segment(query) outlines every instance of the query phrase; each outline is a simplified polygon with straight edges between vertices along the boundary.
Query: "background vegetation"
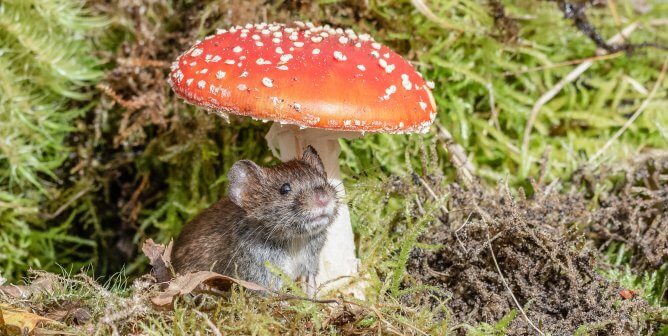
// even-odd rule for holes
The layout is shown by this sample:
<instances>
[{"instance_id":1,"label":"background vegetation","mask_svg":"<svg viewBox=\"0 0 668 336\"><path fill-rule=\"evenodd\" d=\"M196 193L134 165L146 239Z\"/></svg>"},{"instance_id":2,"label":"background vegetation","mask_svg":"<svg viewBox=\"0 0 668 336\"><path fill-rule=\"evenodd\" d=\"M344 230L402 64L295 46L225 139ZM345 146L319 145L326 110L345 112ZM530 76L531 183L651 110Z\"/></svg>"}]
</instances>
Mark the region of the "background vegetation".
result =
<instances>
[{"instance_id":1,"label":"background vegetation","mask_svg":"<svg viewBox=\"0 0 668 336\"><path fill-rule=\"evenodd\" d=\"M600 206L597 200L615 189L619 176L608 171L635 166L634 159L663 156L668 145L668 82L665 78L667 51L649 44L668 44L668 3L636 0L576 1L371 0L367 1L142 1L2 0L0 8L0 275L16 282L31 268L60 272L61 267L74 272L89 264L97 275L108 276L122 270L131 277L146 271L146 259L138 256L138 243L149 237L164 243L177 234L187 220L225 194L225 171L237 159L248 158L266 165L276 161L262 144L268 125L235 118L231 125L175 99L165 81L169 63L196 40L221 27L248 22L306 20L367 32L407 57L429 79L436 82L434 94L440 111L436 123L448 129L464 148L485 185L496 186L499 181L533 195L532 178L561 192L574 188L587 194L590 209ZM404 294L399 289L408 255L420 236L438 217L414 215L410 193L363 195L353 192L360 185L371 191L389 180L427 171L419 152L435 142L428 167L445 175L439 183L453 183L457 169L450 164L442 135L435 126L429 135L375 135L343 143L342 165L347 178L361 253L385 268L376 277L391 288L391 296L376 295L377 303L387 304ZM628 242L607 244L602 249L613 261L604 267L606 275L648 292L645 298L655 305L666 306L666 252L659 256L659 263L640 267L631 262L640 249ZM568 82L539 108L535 105L575 68L589 61L591 66ZM633 24L635 29L614 45L603 42ZM296 311L314 316L313 306L304 302ZM425 323L435 316L417 315L409 323ZM387 208L374 209L383 197L389 197ZM382 230L387 222L404 229ZM411 240L398 241L406 231ZM395 269L395 277L388 276L387 269Z\"/></svg>"}]
</instances>

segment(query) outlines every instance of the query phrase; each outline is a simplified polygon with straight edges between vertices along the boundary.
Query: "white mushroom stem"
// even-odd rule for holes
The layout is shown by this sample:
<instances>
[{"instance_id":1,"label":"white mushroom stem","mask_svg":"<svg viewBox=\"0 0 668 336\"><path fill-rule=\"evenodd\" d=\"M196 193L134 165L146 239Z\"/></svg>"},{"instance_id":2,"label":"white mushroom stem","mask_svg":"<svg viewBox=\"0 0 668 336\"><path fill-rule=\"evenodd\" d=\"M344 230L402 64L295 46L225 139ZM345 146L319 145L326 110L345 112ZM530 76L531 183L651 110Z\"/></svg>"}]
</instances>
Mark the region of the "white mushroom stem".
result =
<instances>
[{"instance_id":1,"label":"white mushroom stem","mask_svg":"<svg viewBox=\"0 0 668 336\"><path fill-rule=\"evenodd\" d=\"M345 195L338 160L341 149L338 140L340 138L357 138L362 136L360 132L349 132L331 131L311 128L303 129L293 125L282 125L278 123L274 123L267 134L266 139L271 150L281 161L288 161L301 155L306 146L310 145L316 149L324 164L328 179L337 189L340 199L344 199ZM348 208L344 200L340 206L338 215L328 232L327 239L320 256L319 272L316 278L316 284L320 289L322 293L334 288L341 289L362 299L362 294L358 287L345 286L349 284L358 273L359 260L355 254L355 246Z\"/></svg>"}]
</instances>

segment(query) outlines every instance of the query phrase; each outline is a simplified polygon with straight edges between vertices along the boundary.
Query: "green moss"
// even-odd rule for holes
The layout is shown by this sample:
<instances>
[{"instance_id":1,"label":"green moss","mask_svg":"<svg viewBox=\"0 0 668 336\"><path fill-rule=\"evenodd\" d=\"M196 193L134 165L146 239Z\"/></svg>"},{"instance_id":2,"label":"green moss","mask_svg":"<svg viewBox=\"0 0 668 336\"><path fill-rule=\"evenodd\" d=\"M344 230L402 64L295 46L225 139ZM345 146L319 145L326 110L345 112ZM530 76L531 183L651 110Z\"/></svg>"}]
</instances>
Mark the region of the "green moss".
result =
<instances>
[{"instance_id":1,"label":"green moss","mask_svg":"<svg viewBox=\"0 0 668 336\"><path fill-rule=\"evenodd\" d=\"M0 140L0 235L0 273L11 278L29 267L44 267L66 261L56 245L63 241L75 241L79 244L91 244L84 238L72 237L66 232L71 223L65 221L58 227L45 227L44 220L48 215L43 204L59 196L57 187L67 182L59 179L56 172L71 152L65 142L67 136L74 128L74 121L86 111L79 102L90 98L82 89L100 78L102 74L97 68L97 60L92 56L93 46L86 38L90 30L102 27L103 21L87 14L81 1L32 1L14 0L0 2Z\"/></svg>"}]
</instances>

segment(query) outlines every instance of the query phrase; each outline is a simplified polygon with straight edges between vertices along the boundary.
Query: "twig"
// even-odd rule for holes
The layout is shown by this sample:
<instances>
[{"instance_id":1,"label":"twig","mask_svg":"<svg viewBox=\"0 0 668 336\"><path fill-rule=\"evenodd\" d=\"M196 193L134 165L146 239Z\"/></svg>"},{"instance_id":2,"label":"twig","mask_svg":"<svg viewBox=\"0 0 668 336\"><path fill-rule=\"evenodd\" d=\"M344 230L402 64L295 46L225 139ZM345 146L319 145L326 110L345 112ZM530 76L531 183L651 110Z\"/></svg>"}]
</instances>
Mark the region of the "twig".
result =
<instances>
[{"instance_id":1,"label":"twig","mask_svg":"<svg viewBox=\"0 0 668 336\"><path fill-rule=\"evenodd\" d=\"M528 146L531 132L539 111L544 105L555 97L566 85L576 79L589 68L593 65L593 59L582 63L561 80L551 89L542 95L536 102L532 108L530 115L525 128L521 150L523 161L526 161L528 154ZM630 24L619 33L608 40L607 43L612 44L621 42L627 36L633 32L638 27L638 22ZM606 52L601 49L602 54Z\"/></svg>"},{"instance_id":2,"label":"twig","mask_svg":"<svg viewBox=\"0 0 668 336\"><path fill-rule=\"evenodd\" d=\"M439 202L439 198L438 197L431 187L420 177L418 175L418 180L419 180L423 187L425 187L430 195L434 200L434 201ZM440 205L440 209L447 214L449 213L449 212L445 206L441 204Z\"/></svg>"},{"instance_id":3,"label":"twig","mask_svg":"<svg viewBox=\"0 0 668 336\"><path fill-rule=\"evenodd\" d=\"M663 64L661 71L652 89L647 97L636 111L618 131L607 141L603 147L601 147L589 161L590 163L594 161L607 150L609 146L621 136L633 123L642 113L647 107L654 97L658 89L661 85L665 76L668 65L668 59Z\"/></svg>"},{"instance_id":4,"label":"twig","mask_svg":"<svg viewBox=\"0 0 668 336\"><path fill-rule=\"evenodd\" d=\"M72 197L69 199L62 205L53 213L49 214L45 214L44 217L45 219L49 220L53 219L57 217L71 205L77 200L85 195L90 191L91 191L92 187L91 186L87 186L81 190Z\"/></svg>"},{"instance_id":5,"label":"twig","mask_svg":"<svg viewBox=\"0 0 668 336\"><path fill-rule=\"evenodd\" d=\"M528 317L519 303L506 281L502 273L495 256L489 237L489 233L487 233L488 247L490 251L494 264L499 275L506 289L512 298L515 304L523 316L527 323L541 335L545 334L533 324L533 323Z\"/></svg>"},{"instance_id":6,"label":"twig","mask_svg":"<svg viewBox=\"0 0 668 336\"><path fill-rule=\"evenodd\" d=\"M454 236L455 234L456 239L461 246L465 253L468 253L468 251L463 243L460 239L458 235L458 232L462 229L468 224L470 219L473 214L473 212L470 212L465 221L461 226L454 231Z\"/></svg>"},{"instance_id":7,"label":"twig","mask_svg":"<svg viewBox=\"0 0 668 336\"><path fill-rule=\"evenodd\" d=\"M625 55L621 52L617 52L617 53L601 55L590 57L572 60L551 64L535 67L528 69L517 71L507 71L503 73L503 76L514 76L532 72L556 68L571 65L580 64L585 62L606 60L616 58Z\"/></svg>"},{"instance_id":8,"label":"twig","mask_svg":"<svg viewBox=\"0 0 668 336\"><path fill-rule=\"evenodd\" d=\"M115 90L106 84L100 83L96 85L96 88L111 98L115 102L125 109L132 111L139 109L148 105L147 101L142 97L134 98L131 100L126 100L121 97L117 94Z\"/></svg>"},{"instance_id":9,"label":"twig","mask_svg":"<svg viewBox=\"0 0 668 336\"><path fill-rule=\"evenodd\" d=\"M167 68L171 65L169 62L158 60L153 60L141 58L136 58L117 58L116 60L119 65L130 67L138 67L145 68L152 67L163 68Z\"/></svg>"},{"instance_id":10,"label":"twig","mask_svg":"<svg viewBox=\"0 0 668 336\"><path fill-rule=\"evenodd\" d=\"M209 318L207 315L197 310L194 310L195 313L202 318L212 331L214 335L218 336L222 336L221 332L220 331L216 326Z\"/></svg>"},{"instance_id":11,"label":"twig","mask_svg":"<svg viewBox=\"0 0 668 336\"><path fill-rule=\"evenodd\" d=\"M444 20L435 14L431 10L424 0L411 0L411 2L416 9L427 18L431 21L439 25L443 28L456 31L463 32L467 30L456 26Z\"/></svg>"},{"instance_id":12,"label":"twig","mask_svg":"<svg viewBox=\"0 0 668 336\"><path fill-rule=\"evenodd\" d=\"M436 124L440 137L444 142L445 146L449 153L450 159L460 173L463 178L465 183L472 184L475 174L475 169L473 165L469 160L463 147L455 142L453 137L447 129L438 124Z\"/></svg>"}]
</instances>

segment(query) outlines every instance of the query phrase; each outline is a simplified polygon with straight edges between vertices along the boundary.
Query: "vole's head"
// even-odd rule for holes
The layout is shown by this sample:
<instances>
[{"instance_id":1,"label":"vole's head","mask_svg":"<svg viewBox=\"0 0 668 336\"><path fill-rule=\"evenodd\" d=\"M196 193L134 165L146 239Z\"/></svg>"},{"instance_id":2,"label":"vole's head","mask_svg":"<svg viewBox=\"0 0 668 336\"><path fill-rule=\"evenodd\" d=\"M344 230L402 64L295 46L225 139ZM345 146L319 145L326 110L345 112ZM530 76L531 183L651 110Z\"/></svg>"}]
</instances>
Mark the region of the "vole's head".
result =
<instances>
[{"instance_id":1,"label":"vole's head","mask_svg":"<svg viewBox=\"0 0 668 336\"><path fill-rule=\"evenodd\" d=\"M243 160L236 162L228 173L229 185L229 199L243 209L249 218L254 219L263 226L263 231L277 238L306 237L322 232L332 223L337 214L338 208L338 202L335 188L328 182L323 163L316 151L309 145L304 152L301 159L292 160L269 168L261 167L249 160Z\"/></svg>"}]
</instances>

